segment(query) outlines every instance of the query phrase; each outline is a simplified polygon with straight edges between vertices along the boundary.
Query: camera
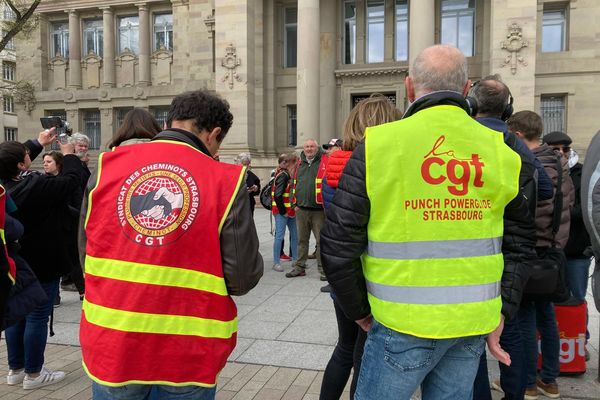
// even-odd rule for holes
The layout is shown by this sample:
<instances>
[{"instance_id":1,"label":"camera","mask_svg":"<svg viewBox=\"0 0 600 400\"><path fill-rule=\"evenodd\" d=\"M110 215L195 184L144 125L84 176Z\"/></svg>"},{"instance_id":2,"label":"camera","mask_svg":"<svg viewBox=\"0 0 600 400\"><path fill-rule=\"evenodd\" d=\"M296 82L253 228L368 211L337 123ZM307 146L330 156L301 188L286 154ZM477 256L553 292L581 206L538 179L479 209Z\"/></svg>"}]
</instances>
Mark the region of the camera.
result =
<instances>
[{"instance_id":1,"label":"camera","mask_svg":"<svg viewBox=\"0 0 600 400\"><path fill-rule=\"evenodd\" d=\"M72 129L67 121L62 119L62 117L58 116L50 116L46 117L41 117L40 120L43 128L46 129L56 128L56 132L58 139L61 144L65 144L68 142L68 138L72 133Z\"/></svg>"}]
</instances>

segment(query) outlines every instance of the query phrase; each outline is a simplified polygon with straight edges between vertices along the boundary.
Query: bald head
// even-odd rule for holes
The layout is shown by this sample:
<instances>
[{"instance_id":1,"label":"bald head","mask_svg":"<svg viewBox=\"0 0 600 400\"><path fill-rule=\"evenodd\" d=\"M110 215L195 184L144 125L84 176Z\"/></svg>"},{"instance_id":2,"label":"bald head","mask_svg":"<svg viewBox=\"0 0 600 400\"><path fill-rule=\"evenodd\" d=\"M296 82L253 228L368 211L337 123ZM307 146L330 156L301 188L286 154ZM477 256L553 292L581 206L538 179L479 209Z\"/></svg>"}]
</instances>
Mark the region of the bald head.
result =
<instances>
[{"instance_id":1,"label":"bald head","mask_svg":"<svg viewBox=\"0 0 600 400\"><path fill-rule=\"evenodd\" d=\"M436 45L424 49L416 58L412 67L411 74L407 79L407 87L409 86L408 80L413 89L413 96L417 98L432 92L444 90L448 90L466 94L468 76L466 59L460 50L454 47L446 45ZM415 99L410 99L411 95L409 88L409 100L413 101Z\"/></svg>"},{"instance_id":2,"label":"bald head","mask_svg":"<svg viewBox=\"0 0 600 400\"><path fill-rule=\"evenodd\" d=\"M503 114L509 102L510 93L508 88L500 79L498 75L486 76L480 81L474 85L471 91L471 96L474 97L477 102L478 110L477 117L491 117L500 118Z\"/></svg>"}]
</instances>

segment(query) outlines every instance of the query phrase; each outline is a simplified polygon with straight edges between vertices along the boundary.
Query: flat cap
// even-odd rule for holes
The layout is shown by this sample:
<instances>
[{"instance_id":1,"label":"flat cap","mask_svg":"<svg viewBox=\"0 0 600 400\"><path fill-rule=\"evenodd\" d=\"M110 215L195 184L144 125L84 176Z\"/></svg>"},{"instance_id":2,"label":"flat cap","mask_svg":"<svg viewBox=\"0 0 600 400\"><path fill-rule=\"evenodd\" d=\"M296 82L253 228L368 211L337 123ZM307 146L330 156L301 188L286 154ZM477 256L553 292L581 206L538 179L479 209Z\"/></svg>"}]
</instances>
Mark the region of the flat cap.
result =
<instances>
[{"instance_id":1,"label":"flat cap","mask_svg":"<svg viewBox=\"0 0 600 400\"><path fill-rule=\"evenodd\" d=\"M547 134L543 136L542 141L544 143L554 145L556 144L569 145L572 143L572 139L566 134L562 132L558 131L554 131Z\"/></svg>"}]
</instances>

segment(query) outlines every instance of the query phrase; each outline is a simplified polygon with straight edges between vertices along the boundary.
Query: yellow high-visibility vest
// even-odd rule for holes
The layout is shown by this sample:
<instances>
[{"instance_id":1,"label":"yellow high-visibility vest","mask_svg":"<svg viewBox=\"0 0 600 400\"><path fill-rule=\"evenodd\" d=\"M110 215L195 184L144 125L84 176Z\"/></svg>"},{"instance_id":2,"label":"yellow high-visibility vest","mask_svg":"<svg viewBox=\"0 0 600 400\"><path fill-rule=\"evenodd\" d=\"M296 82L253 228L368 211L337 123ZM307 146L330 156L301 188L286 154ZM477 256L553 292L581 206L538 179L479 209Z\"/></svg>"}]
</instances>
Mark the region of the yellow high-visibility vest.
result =
<instances>
[{"instance_id":1,"label":"yellow high-visibility vest","mask_svg":"<svg viewBox=\"0 0 600 400\"><path fill-rule=\"evenodd\" d=\"M424 338L452 338L490 333L499 325L501 308L500 285L504 265L502 253L503 219L504 208L519 192L520 157L504 143L503 134L484 127L456 106L443 105L425 109L406 119L370 128L366 131L366 185L371 208L368 226L368 250L363 256L363 266L372 314L377 321L396 331Z\"/></svg>"}]
</instances>

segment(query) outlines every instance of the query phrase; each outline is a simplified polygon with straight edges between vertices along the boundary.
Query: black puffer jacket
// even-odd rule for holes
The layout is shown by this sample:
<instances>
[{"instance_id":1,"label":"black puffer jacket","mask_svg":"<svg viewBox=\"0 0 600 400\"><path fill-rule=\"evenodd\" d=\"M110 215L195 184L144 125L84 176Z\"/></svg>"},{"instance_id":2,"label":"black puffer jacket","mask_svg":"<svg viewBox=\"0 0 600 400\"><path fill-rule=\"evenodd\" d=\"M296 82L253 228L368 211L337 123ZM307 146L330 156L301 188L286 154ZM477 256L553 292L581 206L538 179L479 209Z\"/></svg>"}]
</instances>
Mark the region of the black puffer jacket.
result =
<instances>
[{"instance_id":1,"label":"black puffer jacket","mask_svg":"<svg viewBox=\"0 0 600 400\"><path fill-rule=\"evenodd\" d=\"M361 143L354 151L344 170L336 193L326 215L326 222L321 233L321 254L326 274L344 312L349 319L356 320L364 318L370 313L365 280L360 259L368 244L367 228L370 212L370 203L366 189L365 145ZM522 262L533 256L535 229L526 198L520 193L505 207L505 230L503 240L503 250L505 265L502 281L502 313L508 320L516 314L528 276L528 266Z\"/></svg>"}]
</instances>

